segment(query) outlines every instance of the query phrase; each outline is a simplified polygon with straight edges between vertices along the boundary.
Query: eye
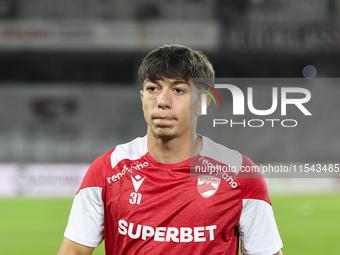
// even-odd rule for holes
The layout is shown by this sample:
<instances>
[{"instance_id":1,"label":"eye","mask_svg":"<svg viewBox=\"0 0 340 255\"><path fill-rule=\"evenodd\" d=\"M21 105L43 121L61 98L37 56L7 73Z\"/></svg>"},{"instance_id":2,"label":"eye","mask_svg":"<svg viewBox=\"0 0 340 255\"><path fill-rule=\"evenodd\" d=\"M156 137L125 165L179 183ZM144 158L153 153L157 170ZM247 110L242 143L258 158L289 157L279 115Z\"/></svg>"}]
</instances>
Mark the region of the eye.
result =
<instances>
[{"instance_id":1,"label":"eye","mask_svg":"<svg viewBox=\"0 0 340 255\"><path fill-rule=\"evenodd\" d=\"M184 90L180 88L176 88L174 89L176 93L181 94L185 93L185 90Z\"/></svg>"},{"instance_id":2,"label":"eye","mask_svg":"<svg viewBox=\"0 0 340 255\"><path fill-rule=\"evenodd\" d=\"M150 86L145 89L150 92L154 92L158 89L154 86Z\"/></svg>"}]
</instances>

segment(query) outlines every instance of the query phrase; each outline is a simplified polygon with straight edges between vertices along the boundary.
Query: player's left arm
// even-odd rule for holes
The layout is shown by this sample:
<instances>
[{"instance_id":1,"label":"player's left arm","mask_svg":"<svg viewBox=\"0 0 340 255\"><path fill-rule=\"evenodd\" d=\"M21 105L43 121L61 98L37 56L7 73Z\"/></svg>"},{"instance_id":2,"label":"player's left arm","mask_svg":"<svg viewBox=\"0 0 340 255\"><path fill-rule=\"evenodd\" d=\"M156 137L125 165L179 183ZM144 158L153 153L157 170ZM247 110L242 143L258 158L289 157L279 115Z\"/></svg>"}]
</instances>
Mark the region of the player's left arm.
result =
<instances>
[{"instance_id":1,"label":"player's left arm","mask_svg":"<svg viewBox=\"0 0 340 255\"><path fill-rule=\"evenodd\" d=\"M274 215L270 199L269 199L267 186L264 178L260 175L249 176L240 174L238 179L242 188L242 202L243 208L240 217L238 227L241 239L241 250L243 255L257 254L266 255L281 255L282 241L279 234ZM243 166L256 166L248 157L243 156Z\"/></svg>"},{"instance_id":2,"label":"player's left arm","mask_svg":"<svg viewBox=\"0 0 340 255\"><path fill-rule=\"evenodd\" d=\"M241 239L241 250L243 255L261 254L262 255L281 255L282 241L279 234L271 206L268 202L256 199L245 199L243 202L244 208L243 208L239 222L238 227Z\"/></svg>"},{"instance_id":3,"label":"player's left arm","mask_svg":"<svg viewBox=\"0 0 340 255\"><path fill-rule=\"evenodd\" d=\"M74 242L64 237L63 241L57 255L90 255L93 253L94 249L93 247L88 247Z\"/></svg>"}]
</instances>

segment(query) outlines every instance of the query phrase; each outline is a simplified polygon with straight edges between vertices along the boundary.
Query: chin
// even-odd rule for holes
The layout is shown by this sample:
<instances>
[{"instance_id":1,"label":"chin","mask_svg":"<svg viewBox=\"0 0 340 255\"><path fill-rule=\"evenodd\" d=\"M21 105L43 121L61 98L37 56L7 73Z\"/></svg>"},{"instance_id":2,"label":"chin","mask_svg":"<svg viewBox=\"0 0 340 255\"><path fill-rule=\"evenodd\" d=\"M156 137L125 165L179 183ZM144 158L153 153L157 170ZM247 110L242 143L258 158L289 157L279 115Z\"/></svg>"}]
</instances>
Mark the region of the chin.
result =
<instances>
[{"instance_id":1,"label":"chin","mask_svg":"<svg viewBox=\"0 0 340 255\"><path fill-rule=\"evenodd\" d=\"M175 133L169 132L153 132L155 131L152 132L155 138L160 139L164 141L172 140L173 139L179 136Z\"/></svg>"}]
</instances>

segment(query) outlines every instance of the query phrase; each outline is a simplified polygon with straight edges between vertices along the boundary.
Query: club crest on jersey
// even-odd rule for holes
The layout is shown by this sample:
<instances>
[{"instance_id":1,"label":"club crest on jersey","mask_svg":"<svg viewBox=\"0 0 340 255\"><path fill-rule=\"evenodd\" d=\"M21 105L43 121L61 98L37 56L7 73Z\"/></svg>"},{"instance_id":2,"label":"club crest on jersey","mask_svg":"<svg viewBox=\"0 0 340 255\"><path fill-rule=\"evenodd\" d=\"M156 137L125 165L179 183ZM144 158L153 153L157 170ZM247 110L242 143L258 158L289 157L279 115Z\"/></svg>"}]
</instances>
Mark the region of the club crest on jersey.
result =
<instances>
[{"instance_id":1,"label":"club crest on jersey","mask_svg":"<svg viewBox=\"0 0 340 255\"><path fill-rule=\"evenodd\" d=\"M202 197L206 198L210 197L216 193L219 187L221 180L220 178L213 176L198 176L197 181L197 189L199 193Z\"/></svg>"}]
</instances>

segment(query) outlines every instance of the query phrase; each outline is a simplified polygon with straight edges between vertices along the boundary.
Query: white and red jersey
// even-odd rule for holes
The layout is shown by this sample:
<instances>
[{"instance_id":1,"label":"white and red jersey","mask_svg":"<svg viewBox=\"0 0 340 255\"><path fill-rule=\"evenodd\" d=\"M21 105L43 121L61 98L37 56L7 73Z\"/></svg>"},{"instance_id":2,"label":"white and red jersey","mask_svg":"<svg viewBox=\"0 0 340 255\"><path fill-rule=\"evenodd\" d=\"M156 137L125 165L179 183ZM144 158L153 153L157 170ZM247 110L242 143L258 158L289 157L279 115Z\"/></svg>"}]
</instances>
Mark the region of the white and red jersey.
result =
<instances>
[{"instance_id":1,"label":"white and red jersey","mask_svg":"<svg viewBox=\"0 0 340 255\"><path fill-rule=\"evenodd\" d=\"M65 237L77 243L91 247L97 247L105 237L105 244L106 254L233 254L238 254L238 241L241 236L243 254L265 255L274 254L282 248L282 242L279 235L268 195L267 187L264 178L221 178L210 176L200 176L196 178L190 178L190 161L202 162L203 165L211 162L239 168L247 166L254 166L253 162L248 158L235 151L218 144L203 136L203 147L201 153L193 159L174 164L167 164L159 163L150 156L147 149L147 136L116 147L94 161L87 173L80 188L75 197L67 227L65 233Z\"/></svg>"}]
</instances>

